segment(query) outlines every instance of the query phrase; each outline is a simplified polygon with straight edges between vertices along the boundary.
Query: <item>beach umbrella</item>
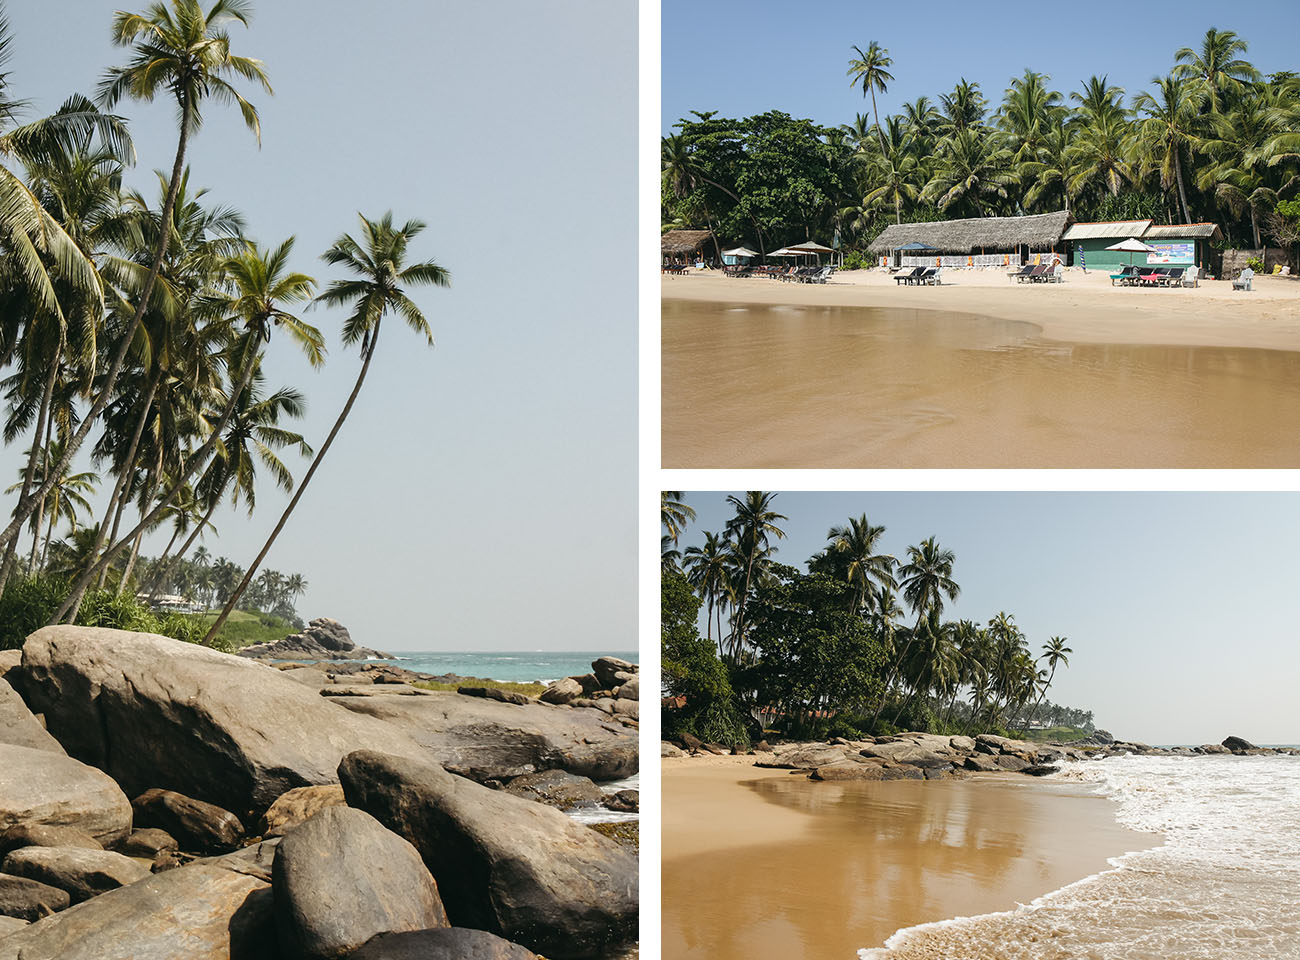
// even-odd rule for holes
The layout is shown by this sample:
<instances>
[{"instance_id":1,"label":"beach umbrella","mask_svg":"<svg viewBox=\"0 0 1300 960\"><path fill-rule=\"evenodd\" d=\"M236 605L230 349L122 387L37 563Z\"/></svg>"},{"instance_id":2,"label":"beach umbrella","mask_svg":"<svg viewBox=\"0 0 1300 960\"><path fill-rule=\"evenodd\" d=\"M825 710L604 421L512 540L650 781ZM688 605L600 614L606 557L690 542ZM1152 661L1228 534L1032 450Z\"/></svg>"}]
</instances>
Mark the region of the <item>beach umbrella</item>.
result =
<instances>
[{"instance_id":1,"label":"beach umbrella","mask_svg":"<svg viewBox=\"0 0 1300 960\"><path fill-rule=\"evenodd\" d=\"M739 247L723 251L723 256L736 256L751 257L758 256L758 253L742 246Z\"/></svg>"},{"instance_id":2,"label":"beach umbrella","mask_svg":"<svg viewBox=\"0 0 1300 960\"><path fill-rule=\"evenodd\" d=\"M936 251L939 249L933 246L920 242L912 242L894 249L901 251Z\"/></svg>"},{"instance_id":3,"label":"beach umbrella","mask_svg":"<svg viewBox=\"0 0 1300 960\"><path fill-rule=\"evenodd\" d=\"M1128 252L1131 254L1130 259L1130 266L1133 262L1132 254L1139 252L1149 253L1156 252L1154 248L1135 238L1131 237L1130 238L1110 246L1104 249L1109 251Z\"/></svg>"}]
</instances>

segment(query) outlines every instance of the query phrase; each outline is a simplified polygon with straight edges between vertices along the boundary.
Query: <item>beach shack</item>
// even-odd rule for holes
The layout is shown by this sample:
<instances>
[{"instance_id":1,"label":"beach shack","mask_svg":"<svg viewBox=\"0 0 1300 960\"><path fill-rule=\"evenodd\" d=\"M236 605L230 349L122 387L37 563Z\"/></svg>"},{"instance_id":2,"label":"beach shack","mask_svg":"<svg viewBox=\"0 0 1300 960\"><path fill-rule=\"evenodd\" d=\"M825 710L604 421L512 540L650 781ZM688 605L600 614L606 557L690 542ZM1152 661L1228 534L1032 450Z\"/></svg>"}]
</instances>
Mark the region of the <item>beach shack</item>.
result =
<instances>
[{"instance_id":1,"label":"beach shack","mask_svg":"<svg viewBox=\"0 0 1300 960\"><path fill-rule=\"evenodd\" d=\"M1085 267L1090 270L1108 271L1118 269L1129 262L1129 254L1105 249L1129 237L1140 240L1155 250L1145 256L1148 264L1199 266L1204 270L1211 265L1211 242L1222 237L1219 227L1212 223L1155 225L1151 219L1140 220L1074 223L1066 230L1063 238L1068 247L1070 265Z\"/></svg>"},{"instance_id":2,"label":"beach shack","mask_svg":"<svg viewBox=\"0 0 1300 960\"><path fill-rule=\"evenodd\" d=\"M662 264L666 266L676 264L690 264L702 259L705 246L712 241L713 236L711 230L668 230L661 235L661 248Z\"/></svg>"},{"instance_id":3,"label":"beach shack","mask_svg":"<svg viewBox=\"0 0 1300 960\"><path fill-rule=\"evenodd\" d=\"M890 225L869 245L868 251L897 267L934 266L953 268L1019 267L1027 263L1049 263L1057 253L1063 256L1062 236L1069 222L1069 215L1063 211L1052 213L1015 217L995 217ZM923 253L916 245L931 248ZM912 252L902 249L912 244Z\"/></svg>"}]
</instances>

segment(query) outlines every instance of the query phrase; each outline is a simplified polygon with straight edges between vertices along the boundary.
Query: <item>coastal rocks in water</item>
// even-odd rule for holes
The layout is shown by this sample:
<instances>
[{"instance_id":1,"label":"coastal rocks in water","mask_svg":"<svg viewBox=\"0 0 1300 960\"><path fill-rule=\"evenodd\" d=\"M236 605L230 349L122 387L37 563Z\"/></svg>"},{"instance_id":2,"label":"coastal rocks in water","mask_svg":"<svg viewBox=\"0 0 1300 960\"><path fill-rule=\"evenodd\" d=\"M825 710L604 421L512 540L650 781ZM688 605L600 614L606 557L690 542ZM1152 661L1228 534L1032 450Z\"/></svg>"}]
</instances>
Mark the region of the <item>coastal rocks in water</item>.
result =
<instances>
[{"instance_id":1,"label":"coastal rocks in water","mask_svg":"<svg viewBox=\"0 0 1300 960\"><path fill-rule=\"evenodd\" d=\"M638 772L638 740L636 732L610 722L598 711L578 709L557 710L547 705L532 703L522 706L447 692L433 692L423 697L337 697L332 699L352 711L385 721L409 736L426 751L425 756L459 774L480 782L490 779L506 780L545 769L560 769L599 781L624 778ZM365 745L383 750L380 743Z\"/></svg>"},{"instance_id":2,"label":"coastal rocks in water","mask_svg":"<svg viewBox=\"0 0 1300 960\"><path fill-rule=\"evenodd\" d=\"M993 759L999 769L1009 770L1014 772L1023 771L1031 765L1028 762L1020 757L1013 754L1002 754Z\"/></svg>"},{"instance_id":3,"label":"coastal rocks in water","mask_svg":"<svg viewBox=\"0 0 1300 960\"><path fill-rule=\"evenodd\" d=\"M1220 754L1227 754L1231 752L1227 747L1221 744L1204 744L1199 749L1205 754L1211 755Z\"/></svg>"},{"instance_id":4,"label":"coastal rocks in water","mask_svg":"<svg viewBox=\"0 0 1300 960\"><path fill-rule=\"evenodd\" d=\"M514 796L536 801L565 810L576 807L601 805L607 799L604 793L591 779L571 774L562 770L549 770L524 775L512 779L505 788L506 792Z\"/></svg>"},{"instance_id":5,"label":"coastal rocks in water","mask_svg":"<svg viewBox=\"0 0 1300 960\"><path fill-rule=\"evenodd\" d=\"M1001 769L991 755L977 753L965 758L963 765L965 769L978 772L994 772Z\"/></svg>"},{"instance_id":6,"label":"coastal rocks in water","mask_svg":"<svg viewBox=\"0 0 1300 960\"><path fill-rule=\"evenodd\" d=\"M551 683L541 695L539 699L544 702L559 705L567 704L583 696L584 692L582 685L573 678L566 677Z\"/></svg>"},{"instance_id":7,"label":"coastal rocks in water","mask_svg":"<svg viewBox=\"0 0 1300 960\"><path fill-rule=\"evenodd\" d=\"M449 925L436 884L415 848L362 810L336 806L322 811L286 835L274 855L273 891L280 944L286 956L325 960L345 956L378 934L414 931Z\"/></svg>"},{"instance_id":8,"label":"coastal rocks in water","mask_svg":"<svg viewBox=\"0 0 1300 960\"><path fill-rule=\"evenodd\" d=\"M239 651L239 655L250 658L324 660L394 659L388 654L356 646L347 628L337 621L330 618L317 618L312 620L302 632L291 635L279 641L248 646Z\"/></svg>"},{"instance_id":9,"label":"coastal rocks in water","mask_svg":"<svg viewBox=\"0 0 1300 960\"><path fill-rule=\"evenodd\" d=\"M899 763L913 763L919 765L937 765L949 763L950 757L948 753L938 753L920 744L904 741L871 745L859 751L863 757L875 757Z\"/></svg>"},{"instance_id":10,"label":"coastal rocks in water","mask_svg":"<svg viewBox=\"0 0 1300 960\"><path fill-rule=\"evenodd\" d=\"M41 847L78 847L86 849L103 849L103 845L88 833L77 827L26 823L13 826L0 833L0 857L12 850L30 846Z\"/></svg>"},{"instance_id":11,"label":"coastal rocks in water","mask_svg":"<svg viewBox=\"0 0 1300 960\"><path fill-rule=\"evenodd\" d=\"M19 695L7 681L0 679L0 742L60 754L66 753L62 747L33 714Z\"/></svg>"},{"instance_id":12,"label":"coastal rocks in water","mask_svg":"<svg viewBox=\"0 0 1300 960\"><path fill-rule=\"evenodd\" d=\"M130 802L113 779L101 771L70 757L32 748L0 744L0 828L22 825L73 826L88 833L103 845L109 846L128 835L132 821Z\"/></svg>"},{"instance_id":13,"label":"coastal rocks in water","mask_svg":"<svg viewBox=\"0 0 1300 960\"><path fill-rule=\"evenodd\" d=\"M346 805L341 785L335 784L295 788L280 796L265 813L259 825L259 833L266 838L281 836L321 811L328 807Z\"/></svg>"},{"instance_id":14,"label":"coastal rocks in water","mask_svg":"<svg viewBox=\"0 0 1300 960\"><path fill-rule=\"evenodd\" d=\"M485 929L553 958L588 957L636 935L638 899L637 858L612 841L548 807L493 790L454 775L436 765L361 750L346 757L338 770L349 804L369 812L390 829L412 841L437 881L452 925Z\"/></svg>"},{"instance_id":15,"label":"coastal rocks in water","mask_svg":"<svg viewBox=\"0 0 1300 960\"><path fill-rule=\"evenodd\" d=\"M1059 767L1052 764L1037 764L1026 766L1021 772L1031 776L1045 776L1057 772Z\"/></svg>"},{"instance_id":16,"label":"coastal rocks in water","mask_svg":"<svg viewBox=\"0 0 1300 960\"><path fill-rule=\"evenodd\" d=\"M592 668L602 690L610 690L633 677L638 671L637 665L613 656L604 656L592 662Z\"/></svg>"},{"instance_id":17,"label":"coastal rocks in water","mask_svg":"<svg viewBox=\"0 0 1300 960\"><path fill-rule=\"evenodd\" d=\"M67 908L72 901L67 891L38 881L22 877L0 874L0 916L18 918L27 921L35 921Z\"/></svg>"},{"instance_id":18,"label":"coastal rocks in water","mask_svg":"<svg viewBox=\"0 0 1300 960\"><path fill-rule=\"evenodd\" d=\"M878 763L861 763L845 759L818 767L812 774L813 779L828 781L884 780L884 772L883 765Z\"/></svg>"},{"instance_id":19,"label":"coastal rocks in water","mask_svg":"<svg viewBox=\"0 0 1300 960\"><path fill-rule=\"evenodd\" d=\"M32 960L51 957L60 960L277 960L269 886L259 879L221 869L196 864L150 876L130 885L106 893L48 917L0 941L0 960Z\"/></svg>"},{"instance_id":20,"label":"coastal rocks in water","mask_svg":"<svg viewBox=\"0 0 1300 960\"><path fill-rule=\"evenodd\" d=\"M219 806L250 822L289 788L335 782L338 759L362 745L417 757L421 750L399 730L339 708L314 691L256 663L193 644L154 635L72 626L46 627L29 636L24 647L24 695L45 714L50 730L73 756L104 769L133 795L161 786Z\"/></svg>"},{"instance_id":21,"label":"coastal rocks in water","mask_svg":"<svg viewBox=\"0 0 1300 960\"><path fill-rule=\"evenodd\" d=\"M110 851L68 847L26 847L11 852L3 859L3 873L37 881L66 891L74 904L108 891L150 876L151 870L136 860Z\"/></svg>"},{"instance_id":22,"label":"coastal rocks in water","mask_svg":"<svg viewBox=\"0 0 1300 960\"><path fill-rule=\"evenodd\" d=\"M639 790L619 790L612 795L607 795L602 804L606 809L616 812L635 813L639 812Z\"/></svg>"},{"instance_id":23,"label":"coastal rocks in water","mask_svg":"<svg viewBox=\"0 0 1300 960\"><path fill-rule=\"evenodd\" d=\"M245 834L239 818L224 809L170 790L150 789L132 801L137 826L154 827L167 832L188 852L216 852L234 848Z\"/></svg>"},{"instance_id":24,"label":"coastal rocks in water","mask_svg":"<svg viewBox=\"0 0 1300 960\"><path fill-rule=\"evenodd\" d=\"M406 933L386 934L376 937L360 949L348 955L347 960L538 960L536 954L526 948L485 931L465 928L451 927Z\"/></svg>"},{"instance_id":25,"label":"coastal rocks in water","mask_svg":"<svg viewBox=\"0 0 1300 960\"><path fill-rule=\"evenodd\" d=\"M1232 753L1237 754L1250 750L1255 750L1259 749L1256 745L1242 738L1234 736L1227 736L1221 743L1222 747Z\"/></svg>"}]
</instances>

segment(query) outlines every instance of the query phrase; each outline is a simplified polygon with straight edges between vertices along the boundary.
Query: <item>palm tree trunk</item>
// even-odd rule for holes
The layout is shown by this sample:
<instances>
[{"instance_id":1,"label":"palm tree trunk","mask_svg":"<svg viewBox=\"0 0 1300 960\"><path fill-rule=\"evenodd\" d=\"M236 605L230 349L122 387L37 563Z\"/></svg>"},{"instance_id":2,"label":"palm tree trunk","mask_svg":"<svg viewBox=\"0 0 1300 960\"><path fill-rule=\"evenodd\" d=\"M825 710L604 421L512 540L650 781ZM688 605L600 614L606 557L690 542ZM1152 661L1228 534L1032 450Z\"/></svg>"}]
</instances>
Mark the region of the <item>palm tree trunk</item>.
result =
<instances>
[{"instance_id":1,"label":"palm tree trunk","mask_svg":"<svg viewBox=\"0 0 1300 960\"><path fill-rule=\"evenodd\" d=\"M228 599L217 619L203 639L203 645L211 646L224 623L253 578L255 572L270 550L308 486L317 469L349 414L362 387L377 345L382 319L376 321L372 337L355 384L340 414L322 446L316 455L290 501L260 552L246 571L242 580Z\"/></svg>"},{"instance_id":2,"label":"palm tree trunk","mask_svg":"<svg viewBox=\"0 0 1300 960\"><path fill-rule=\"evenodd\" d=\"M1185 223L1191 223L1191 217L1187 201L1185 185L1181 161L1181 149L1175 145L1175 152L1174 156L1177 184Z\"/></svg>"},{"instance_id":3,"label":"palm tree trunk","mask_svg":"<svg viewBox=\"0 0 1300 960\"><path fill-rule=\"evenodd\" d=\"M180 527L176 526L171 537L150 574L149 578L141 587L140 592L147 593L148 599L151 603L157 592L158 586L164 581L160 574L170 568L171 564L169 557L171 549L175 544L181 533Z\"/></svg>"},{"instance_id":4,"label":"palm tree trunk","mask_svg":"<svg viewBox=\"0 0 1300 960\"><path fill-rule=\"evenodd\" d=\"M882 129L879 124L878 112L874 90L872 86L871 94L875 124L880 142L882 151L882 156L887 156L888 152L885 141ZM866 82L866 77L863 81Z\"/></svg>"},{"instance_id":5,"label":"palm tree trunk","mask_svg":"<svg viewBox=\"0 0 1300 960\"><path fill-rule=\"evenodd\" d=\"M30 500L20 499L13 522L0 533L0 543L8 544L35 508L35 499L45 495L56 478L64 473L110 400L127 354L145 313L160 271L170 233L171 219L180 185L189 133L189 101L183 90L179 100L181 120L177 151L161 217L161 232L157 248L134 314L113 357L100 393L86 414L76 433L70 437L61 459Z\"/></svg>"},{"instance_id":6,"label":"palm tree trunk","mask_svg":"<svg viewBox=\"0 0 1300 960\"><path fill-rule=\"evenodd\" d=\"M134 538L131 551L118 586L118 594L123 595L126 591L129 580L139 555L140 548L144 534L142 529ZM161 484L163 452L160 446L157 459L146 487L142 513L157 495L158 488Z\"/></svg>"}]
</instances>

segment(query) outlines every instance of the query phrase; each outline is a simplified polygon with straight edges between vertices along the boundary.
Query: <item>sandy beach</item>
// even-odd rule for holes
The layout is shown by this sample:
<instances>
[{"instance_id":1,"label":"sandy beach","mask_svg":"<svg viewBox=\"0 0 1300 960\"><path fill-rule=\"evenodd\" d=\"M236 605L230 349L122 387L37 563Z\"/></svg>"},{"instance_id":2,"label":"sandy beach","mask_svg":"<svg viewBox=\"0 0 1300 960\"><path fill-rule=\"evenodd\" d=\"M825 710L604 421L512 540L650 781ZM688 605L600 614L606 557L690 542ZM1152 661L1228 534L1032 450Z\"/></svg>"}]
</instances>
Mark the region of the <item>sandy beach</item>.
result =
<instances>
[{"instance_id":1,"label":"sandy beach","mask_svg":"<svg viewBox=\"0 0 1300 960\"><path fill-rule=\"evenodd\" d=\"M789 771L754 768L751 757L714 757L663 760L663 956L667 959L759 960L795 957L853 958L860 948L878 947L898 929L915 924L1009 909L1109 867L1107 858L1159 844L1159 837L1118 827L1112 805L1077 785L1006 777L935 782L817 783Z\"/></svg>"},{"instance_id":2,"label":"sandy beach","mask_svg":"<svg viewBox=\"0 0 1300 960\"><path fill-rule=\"evenodd\" d=\"M944 270L941 286L899 286L890 274L878 269L839 272L825 285L791 283L762 279L730 279L715 271L662 276L661 295L666 298L719 302L790 305L891 307L954 312L1036 324L1045 338L1076 343L1097 343L1237 347L1300 351L1300 278L1256 276L1251 292L1235 291L1227 280L1204 281L1194 288L1137 288L1112 286L1107 271L1084 271L1076 267L1066 270L1063 284L1011 283L1002 270Z\"/></svg>"}]
</instances>

